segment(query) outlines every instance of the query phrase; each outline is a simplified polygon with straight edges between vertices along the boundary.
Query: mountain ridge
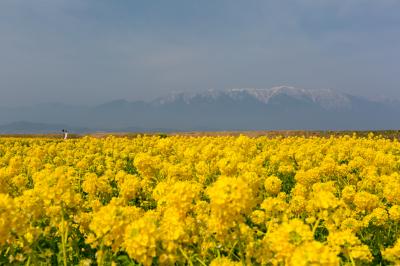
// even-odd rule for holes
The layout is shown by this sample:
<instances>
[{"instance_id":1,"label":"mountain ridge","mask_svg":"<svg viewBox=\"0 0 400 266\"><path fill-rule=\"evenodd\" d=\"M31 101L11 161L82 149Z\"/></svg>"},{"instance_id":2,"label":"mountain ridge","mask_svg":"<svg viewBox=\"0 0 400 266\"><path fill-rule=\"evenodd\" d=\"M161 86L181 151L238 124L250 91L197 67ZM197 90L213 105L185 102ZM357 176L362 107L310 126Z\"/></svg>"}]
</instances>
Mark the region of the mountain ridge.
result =
<instances>
[{"instance_id":1,"label":"mountain ridge","mask_svg":"<svg viewBox=\"0 0 400 266\"><path fill-rule=\"evenodd\" d=\"M349 95L342 93L340 93L332 89L310 89L298 88L291 86L276 86L276 87L260 89L256 88L239 88L220 90L208 90L201 92L175 92L163 97L158 98L155 102L162 104L170 103L180 97L188 104L193 98L200 97L214 100L220 97L224 94L232 98L238 98L242 92L243 93L253 97L266 105L273 98L282 94L297 98L306 98L311 100L315 103L317 103L327 109L349 108L350 102Z\"/></svg>"},{"instance_id":2,"label":"mountain ridge","mask_svg":"<svg viewBox=\"0 0 400 266\"><path fill-rule=\"evenodd\" d=\"M125 129L144 131L156 129L165 129L170 131L215 130L360 130L400 129L400 104L394 101L374 101L361 97L338 92L331 89L306 89L289 86L277 86L268 89L245 88L218 90L207 90L200 92L173 92L165 96L147 102L141 101L128 101L124 99L119 99L92 106L82 106L59 104L49 104L18 108L0 108L0 124L12 123L16 121L27 121L34 123L68 125L72 128L87 129L93 131L119 131Z\"/></svg>"}]
</instances>

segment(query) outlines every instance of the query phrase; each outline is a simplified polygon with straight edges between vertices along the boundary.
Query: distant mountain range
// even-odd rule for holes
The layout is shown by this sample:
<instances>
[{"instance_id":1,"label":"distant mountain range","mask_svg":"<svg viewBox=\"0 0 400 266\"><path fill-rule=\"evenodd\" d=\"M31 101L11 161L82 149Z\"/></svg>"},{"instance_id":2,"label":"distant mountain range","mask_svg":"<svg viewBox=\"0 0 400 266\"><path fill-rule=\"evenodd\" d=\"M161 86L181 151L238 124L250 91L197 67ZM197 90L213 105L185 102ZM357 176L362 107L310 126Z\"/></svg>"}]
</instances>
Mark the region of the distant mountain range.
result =
<instances>
[{"instance_id":1,"label":"distant mountain range","mask_svg":"<svg viewBox=\"0 0 400 266\"><path fill-rule=\"evenodd\" d=\"M367 130L400 129L400 102L393 100L371 100L361 97L340 93L330 89L305 89L286 86L280 86L267 89L247 89L209 90L198 93L174 93L150 102L117 100L94 106L75 106L63 104L53 103L17 108L0 108L0 133L34 133L57 132L64 128L77 133L83 133L93 131L134 131L138 132L147 131L197 131L220 130L289 130L294 129L303 130Z\"/></svg>"},{"instance_id":2,"label":"distant mountain range","mask_svg":"<svg viewBox=\"0 0 400 266\"><path fill-rule=\"evenodd\" d=\"M67 129L72 132L81 133L87 133L93 131L88 128L75 127L71 127L67 125L58 124L35 123L23 121L17 121L19 122L14 122L2 125L0 125L0 134L27 134L32 133L37 134L60 133L62 129Z\"/></svg>"}]
</instances>

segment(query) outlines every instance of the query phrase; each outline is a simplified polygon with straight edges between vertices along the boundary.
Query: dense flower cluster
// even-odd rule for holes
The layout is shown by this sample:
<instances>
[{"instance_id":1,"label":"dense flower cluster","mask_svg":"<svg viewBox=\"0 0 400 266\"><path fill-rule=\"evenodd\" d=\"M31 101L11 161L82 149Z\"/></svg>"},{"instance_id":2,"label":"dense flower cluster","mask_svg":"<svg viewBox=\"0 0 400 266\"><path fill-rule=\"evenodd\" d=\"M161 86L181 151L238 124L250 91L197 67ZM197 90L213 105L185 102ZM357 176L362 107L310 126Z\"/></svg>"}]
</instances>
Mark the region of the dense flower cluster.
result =
<instances>
[{"instance_id":1,"label":"dense flower cluster","mask_svg":"<svg viewBox=\"0 0 400 266\"><path fill-rule=\"evenodd\" d=\"M110 137L99 139L87 137L71 140L8 138L0 138L0 264L123 265L183 265L355 265L400 264L400 143L371 135L364 138L353 136L324 138L312 137L267 138L229 137L175 137L139 136L133 139Z\"/></svg>"}]
</instances>

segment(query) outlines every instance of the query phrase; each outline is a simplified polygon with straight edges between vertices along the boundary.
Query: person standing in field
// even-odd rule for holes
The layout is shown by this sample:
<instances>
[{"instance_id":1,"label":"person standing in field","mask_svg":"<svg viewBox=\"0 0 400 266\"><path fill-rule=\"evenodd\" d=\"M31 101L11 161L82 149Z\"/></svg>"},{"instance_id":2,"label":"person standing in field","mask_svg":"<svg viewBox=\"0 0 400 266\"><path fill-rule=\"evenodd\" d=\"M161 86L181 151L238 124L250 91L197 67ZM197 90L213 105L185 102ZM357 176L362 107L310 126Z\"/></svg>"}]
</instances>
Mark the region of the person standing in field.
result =
<instances>
[{"instance_id":1,"label":"person standing in field","mask_svg":"<svg viewBox=\"0 0 400 266\"><path fill-rule=\"evenodd\" d=\"M63 129L62 131L64 135L64 139L65 141L68 137L68 131Z\"/></svg>"}]
</instances>

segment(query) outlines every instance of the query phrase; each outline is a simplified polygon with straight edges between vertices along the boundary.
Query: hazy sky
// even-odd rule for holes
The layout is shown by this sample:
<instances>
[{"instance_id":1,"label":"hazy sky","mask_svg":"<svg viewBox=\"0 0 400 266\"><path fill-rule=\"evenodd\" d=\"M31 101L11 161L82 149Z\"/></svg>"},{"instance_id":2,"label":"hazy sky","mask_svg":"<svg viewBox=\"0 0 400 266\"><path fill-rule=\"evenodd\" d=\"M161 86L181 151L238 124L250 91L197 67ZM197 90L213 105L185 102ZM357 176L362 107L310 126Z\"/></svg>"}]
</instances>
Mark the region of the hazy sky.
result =
<instances>
[{"instance_id":1,"label":"hazy sky","mask_svg":"<svg viewBox=\"0 0 400 266\"><path fill-rule=\"evenodd\" d=\"M265 88L284 84L308 88L332 88L344 92L368 96L382 95L400 98L400 0L392 0L180 0L0 0L0 105L22 105L53 101L70 103L91 104L122 98L130 100L151 99L172 90L194 90L247 87Z\"/></svg>"}]
</instances>

